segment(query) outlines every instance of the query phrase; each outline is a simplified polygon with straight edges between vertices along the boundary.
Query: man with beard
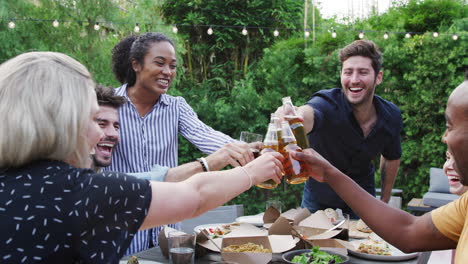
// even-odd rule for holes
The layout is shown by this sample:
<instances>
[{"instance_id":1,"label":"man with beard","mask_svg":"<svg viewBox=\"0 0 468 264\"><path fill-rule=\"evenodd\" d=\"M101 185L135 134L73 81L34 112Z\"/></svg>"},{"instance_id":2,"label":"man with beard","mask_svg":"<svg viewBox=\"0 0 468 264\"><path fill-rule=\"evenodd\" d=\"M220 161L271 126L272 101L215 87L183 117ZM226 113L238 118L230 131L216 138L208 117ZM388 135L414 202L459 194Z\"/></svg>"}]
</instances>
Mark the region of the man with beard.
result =
<instances>
[{"instance_id":1,"label":"man with beard","mask_svg":"<svg viewBox=\"0 0 468 264\"><path fill-rule=\"evenodd\" d=\"M394 104L374 94L376 88L382 81L382 55L377 45L370 40L356 40L340 51L339 56L341 63L341 88L322 90L312 95L306 105L297 108L298 115L303 118L303 124L310 143L310 147L314 149L338 169L357 183L375 197L374 167L371 161L380 156L380 170L382 186L381 201L388 202L391 196L391 191L396 177L400 162L401 152L400 134L402 129L402 119L400 111ZM329 208L341 208L353 218L358 218L341 198L328 185L309 178L305 185L303 194L302 207L308 208L312 212ZM284 116L283 109L279 108L277 112L280 116Z\"/></svg>"},{"instance_id":2,"label":"man with beard","mask_svg":"<svg viewBox=\"0 0 468 264\"><path fill-rule=\"evenodd\" d=\"M318 153L312 149L307 149L302 153L293 153L294 158L304 161L306 168L315 180L328 183L353 210L358 213L374 232L388 242L404 252L415 252L448 249L456 249L455 264L467 263L468 257L468 193L466 192L458 199L421 216L415 216L401 210L396 209L374 199L347 176L334 167ZM465 81L454 90L449 97L445 113L446 119L446 129L441 140L446 144L454 162L453 167L460 177L460 181L464 186L468 186L468 79L465 73Z\"/></svg>"},{"instance_id":3,"label":"man with beard","mask_svg":"<svg viewBox=\"0 0 468 264\"><path fill-rule=\"evenodd\" d=\"M96 92L98 103L100 108L97 117L97 121L103 132L104 136L98 143L95 148L92 156L93 162L93 169L97 171L104 167L108 167L111 163L112 151L119 141L119 132L120 126L118 112L118 108L126 102L125 97L116 95L113 88L100 85L96 85ZM242 143L229 143L224 146L214 153L206 157L193 162L187 163L174 168L171 168L154 164L150 172L132 173L126 173L138 177L157 181L176 182L184 180L197 173L202 172L208 169L212 171L219 170L232 163L229 153L236 152L240 153L242 149L253 147L256 148L261 147L256 143L249 145Z\"/></svg>"}]
</instances>

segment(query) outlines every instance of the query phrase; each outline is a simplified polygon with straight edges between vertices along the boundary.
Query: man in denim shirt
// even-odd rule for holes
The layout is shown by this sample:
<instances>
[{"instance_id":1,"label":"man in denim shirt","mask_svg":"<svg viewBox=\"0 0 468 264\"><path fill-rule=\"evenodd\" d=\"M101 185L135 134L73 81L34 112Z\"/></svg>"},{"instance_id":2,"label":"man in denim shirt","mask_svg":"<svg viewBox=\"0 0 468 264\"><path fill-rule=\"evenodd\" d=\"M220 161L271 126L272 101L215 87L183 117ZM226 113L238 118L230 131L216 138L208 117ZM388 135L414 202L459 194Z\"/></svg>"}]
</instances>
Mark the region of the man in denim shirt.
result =
<instances>
[{"instance_id":1,"label":"man in denim shirt","mask_svg":"<svg viewBox=\"0 0 468 264\"><path fill-rule=\"evenodd\" d=\"M387 203L391 196L391 191L400 165L401 149L400 135L402 128L402 119L400 111L394 104L375 95L375 89L382 81L382 55L376 44L368 40L357 40L350 44L340 51L339 57L342 65L341 74L341 80L342 88L322 90L314 94L304 106L299 107L297 112L303 117L305 130L308 135L310 146L341 171L356 182L368 192L375 196L374 169L372 161L380 155L380 167L382 187L381 200ZM350 213L352 218L358 218L341 198L325 183L321 183L311 178L305 184L302 203L302 207L308 208L311 212L328 208L341 208L345 213Z\"/></svg>"}]
</instances>

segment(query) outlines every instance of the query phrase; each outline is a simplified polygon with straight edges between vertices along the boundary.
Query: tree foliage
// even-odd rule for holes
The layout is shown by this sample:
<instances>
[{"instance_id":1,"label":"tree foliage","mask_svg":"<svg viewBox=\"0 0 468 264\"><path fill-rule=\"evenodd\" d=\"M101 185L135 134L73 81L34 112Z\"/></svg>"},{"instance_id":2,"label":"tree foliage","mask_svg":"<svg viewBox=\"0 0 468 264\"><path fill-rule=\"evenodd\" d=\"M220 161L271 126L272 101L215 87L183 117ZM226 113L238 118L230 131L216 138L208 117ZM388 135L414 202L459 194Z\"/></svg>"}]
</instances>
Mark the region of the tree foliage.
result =
<instances>
[{"instance_id":1,"label":"tree foliage","mask_svg":"<svg viewBox=\"0 0 468 264\"><path fill-rule=\"evenodd\" d=\"M221 97L227 96L235 81L245 75L251 62L257 61L262 55L262 50L272 44L274 40L273 32L276 27L281 31L280 38L290 37L290 30L297 29L302 13L302 2L295 0L258 0L240 1L236 0L216 1L182 0L166 0L161 7L162 13L167 22L178 25L179 33L183 35L186 45L187 52L184 56L184 60L188 69L188 76L192 81L201 82L210 81L212 96ZM208 26L201 27L196 25L210 25L214 33L211 35L207 34ZM239 33L245 27L249 33L245 36ZM230 25L230 27L217 27L217 25ZM286 27L289 30L281 30Z\"/></svg>"}]
</instances>

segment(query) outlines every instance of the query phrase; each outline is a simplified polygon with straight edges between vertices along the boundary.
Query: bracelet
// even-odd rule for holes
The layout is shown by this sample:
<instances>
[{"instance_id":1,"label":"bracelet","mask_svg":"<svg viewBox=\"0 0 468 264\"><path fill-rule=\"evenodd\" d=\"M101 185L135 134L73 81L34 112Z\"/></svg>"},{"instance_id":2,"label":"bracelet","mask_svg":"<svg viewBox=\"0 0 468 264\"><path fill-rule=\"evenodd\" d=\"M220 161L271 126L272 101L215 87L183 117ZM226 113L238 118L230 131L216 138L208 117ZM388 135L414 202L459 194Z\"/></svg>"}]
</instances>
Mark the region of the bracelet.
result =
<instances>
[{"instance_id":1,"label":"bracelet","mask_svg":"<svg viewBox=\"0 0 468 264\"><path fill-rule=\"evenodd\" d=\"M249 178L250 183L249 186L249 190L253 185L253 181L251 176L244 167L240 166L240 167L243 171Z\"/></svg>"},{"instance_id":2,"label":"bracelet","mask_svg":"<svg viewBox=\"0 0 468 264\"><path fill-rule=\"evenodd\" d=\"M210 171L209 168L208 164L205 158L201 157L203 158L199 158L197 159L200 163L204 172L206 172Z\"/></svg>"}]
</instances>

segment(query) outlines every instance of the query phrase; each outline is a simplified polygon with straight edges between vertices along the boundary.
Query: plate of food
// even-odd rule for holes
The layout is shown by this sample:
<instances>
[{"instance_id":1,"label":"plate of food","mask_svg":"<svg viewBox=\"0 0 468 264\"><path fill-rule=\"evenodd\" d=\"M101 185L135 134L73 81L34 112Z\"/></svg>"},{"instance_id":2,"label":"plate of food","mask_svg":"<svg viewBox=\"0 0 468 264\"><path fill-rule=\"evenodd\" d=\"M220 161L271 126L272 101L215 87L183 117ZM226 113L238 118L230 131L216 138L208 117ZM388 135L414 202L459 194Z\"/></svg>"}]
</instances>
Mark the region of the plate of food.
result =
<instances>
[{"instance_id":1,"label":"plate of food","mask_svg":"<svg viewBox=\"0 0 468 264\"><path fill-rule=\"evenodd\" d=\"M202 229L206 229L211 236L212 239L218 238L222 238L223 237L231 232L233 228L239 226L239 223L216 223L214 224L207 224L196 226L194 229L195 232L199 233Z\"/></svg>"},{"instance_id":2,"label":"plate of food","mask_svg":"<svg viewBox=\"0 0 468 264\"><path fill-rule=\"evenodd\" d=\"M355 250L348 249L349 253L358 257L366 259L374 260L391 261L395 261L411 259L417 257L419 253L418 252L406 254L390 244L385 241L374 233L372 233L369 238L365 239L350 241L350 243L354 246Z\"/></svg>"}]
</instances>

